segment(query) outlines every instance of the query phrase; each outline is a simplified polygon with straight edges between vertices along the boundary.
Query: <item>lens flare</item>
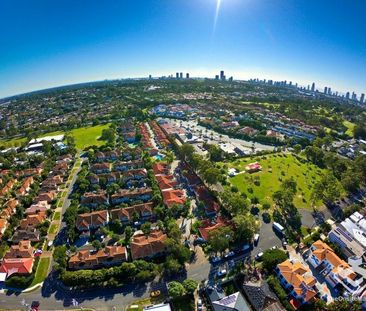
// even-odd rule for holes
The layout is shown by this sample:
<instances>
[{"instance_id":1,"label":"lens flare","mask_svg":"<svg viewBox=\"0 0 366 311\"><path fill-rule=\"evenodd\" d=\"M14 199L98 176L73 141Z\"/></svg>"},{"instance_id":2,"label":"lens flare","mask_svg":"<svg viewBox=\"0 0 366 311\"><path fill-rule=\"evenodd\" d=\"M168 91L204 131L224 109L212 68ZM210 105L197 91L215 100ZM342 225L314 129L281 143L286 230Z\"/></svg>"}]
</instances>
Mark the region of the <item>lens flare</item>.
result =
<instances>
[{"instance_id":1,"label":"lens flare","mask_svg":"<svg viewBox=\"0 0 366 311\"><path fill-rule=\"evenodd\" d=\"M220 10L221 4L221 0L217 0L216 4L216 8L214 21L213 30L213 35L215 34L217 22Z\"/></svg>"}]
</instances>

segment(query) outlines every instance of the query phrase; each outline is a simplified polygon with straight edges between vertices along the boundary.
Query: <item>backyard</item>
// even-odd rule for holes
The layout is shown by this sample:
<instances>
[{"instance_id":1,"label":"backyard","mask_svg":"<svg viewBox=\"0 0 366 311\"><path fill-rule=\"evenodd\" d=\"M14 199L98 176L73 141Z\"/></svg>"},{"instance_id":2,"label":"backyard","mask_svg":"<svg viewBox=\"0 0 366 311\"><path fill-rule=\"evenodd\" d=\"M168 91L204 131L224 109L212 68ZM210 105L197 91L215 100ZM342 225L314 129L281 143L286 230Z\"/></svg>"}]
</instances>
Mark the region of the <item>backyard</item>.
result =
<instances>
[{"instance_id":1,"label":"backyard","mask_svg":"<svg viewBox=\"0 0 366 311\"><path fill-rule=\"evenodd\" d=\"M296 207L311 209L310 199L314 183L319 180L323 170L305 160L300 162L293 154L281 154L274 154L263 156L253 157L235 160L229 163L221 163L221 167L226 164L229 168L235 168L239 173L235 176L229 178L231 185L237 187L240 192L244 193L250 198L257 197L261 204L266 203L273 204L272 197L273 193L278 191L283 180L293 177L297 183L297 194L294 201ZM252 174L245 172L245 166L253 162L259 162L262 167L261 171Z\"/></svg>"}]
</instances>

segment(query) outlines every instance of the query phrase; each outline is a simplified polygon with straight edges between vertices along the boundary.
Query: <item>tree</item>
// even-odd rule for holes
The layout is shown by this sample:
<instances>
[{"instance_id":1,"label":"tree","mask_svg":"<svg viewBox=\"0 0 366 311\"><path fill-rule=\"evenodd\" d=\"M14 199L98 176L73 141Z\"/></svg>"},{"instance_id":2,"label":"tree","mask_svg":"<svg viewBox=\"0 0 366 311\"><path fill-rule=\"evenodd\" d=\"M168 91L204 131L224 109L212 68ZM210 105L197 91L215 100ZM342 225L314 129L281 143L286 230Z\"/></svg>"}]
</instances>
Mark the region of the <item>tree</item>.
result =
<instances>
[{"instance_id":1,"label":"tree","mask_svg":"<svg viewBox=\"0 0 366 311\"><path fill-rule=\"evenodd\" d=\"M233 220L235 228L234 232L235 234L235 238L237 242L249 242L252 240L255 233L259 228L259 225L255 218L249 213L243 213L234 217Z\"/></svg>"},{"instance_id":2,"label":"tree","mask_svg":"<svg viewBox=\"0 0 366 311\"><path fill-rule=\"evenodd\" d=\"M178 260L174 259L173 257L169 256L166 260L164 264L165 270L166 273L170 275L174 275L178 273L182 267Z\"/></svg>"},{"instance_id":3,"label":"tree","mask_svg":"<svg viewBox=\"0 0 366 311\"><path fill-rule=\"evenodd\" d=\"M314 187L312 195L312 201L314 202L318 200L321 200L327 202L333 201L339 198L341 194L341 191L340 186L338 181L332 173L328 173L323 175L320 181L315 184Z\"/></svg>"},{"instance_id":4,"label":"tree","mask_svg":"<svg viewBox=\"0 0 366 311\"><path fill-rule=\"evenodd\" d=\"M301 152L302 148L303 147L299 144L296 144L293 148L295 153L298 154Z\"/></svg>"},{"instance_id":5,"label":"tree","mask_svg":"<svg viewBox=\"0 0 366 311\"><path fill-rule=\"evenodd\" d=\"M194 281L196 280L189 279L187 279L183 281L183 286L187 294L193 295L198 286L198 282Z\"/></svg>"},{"instance_id":6,"label":"tree","mask_svg":"<svg viewBox=\"0 0 366 311\"><path fill-rule=\"evenodd\" d=\"M151 233L152 226L150 222L145 222L145 223L141 225L141 229L143 233L147 236Z\"/></svg>"},{"instance_id":7,"label":"tree","mask_svg":"<svg viewBox=\"0 0 366 311\"><path fill-rule=\"evenodd\" d=\"M100 241L98 240L94 240L92 243L92 245L97 251L101 249L102 247L102 245Z\"/></svg>"},{"instance_id":8,"label":"tree","mask_svg":"<svg viewBox=\"0 0 366 311\"><path fill-rule=\"evenodd\" d=\"M185 295L186 294L184 286L180 283L176 281L171 281L173 282L168 283L168 290L169 296L173 299L179 298Z\"/></svg>"},{"instance_id":9,"label":"tree","mask_svg":"<svg viewBox=\"0 0 366 311\"><path fill-rule=\"evenodd\" d=\"M273 271L278 264L283 262L284 261L288 259L287 254L283 251L279 249L271 249L264 251L262 259L262 267L268 272L269 272Z\"/></svg>"},{"instance_id":10,"label":"tree","mask_svg":"<svg viewBox=\"0 0 366 311\"><path fill-rule=\"evenodd\" d=\"M129 226L127 226L124 231L125 237L125 243L127 246L130 242L130 240L133 234L133 229Z\"/></svg>"},{"instance_id":11,"label":"tree","mask_svg":"<svg viewBox=\"0 0 366 311\"><path fill-rule=\"evenodd\" d=\"M189 162L193 155L195 151L194 152L194 148L191 144L185 143L180 147L179 153L182 159Z\"/></svg>"},{"instance_id":12,"label":"tree","mask_svg":"<svg viewBox=\"0 0 366 311\"><path fill-rule=\"evenodd\" d=\"M209 185L213 185L217 183L220 175L220 170L214 167L210 167L208 168L202 172L202 176L203 178Z\"/></svg>"},{"instance_id":13,"label":"tree","mask_svg":"<svg viewBox=\"0 0 366 311\"><path fill-rule=\"evenodd\" d=\"M233 240L234 234L230 227L226 226L225 227L221 227L212 231L209 233L208 242L214 252L222 252L229 248L230 242Z\"/></svg>"}]
</instances>

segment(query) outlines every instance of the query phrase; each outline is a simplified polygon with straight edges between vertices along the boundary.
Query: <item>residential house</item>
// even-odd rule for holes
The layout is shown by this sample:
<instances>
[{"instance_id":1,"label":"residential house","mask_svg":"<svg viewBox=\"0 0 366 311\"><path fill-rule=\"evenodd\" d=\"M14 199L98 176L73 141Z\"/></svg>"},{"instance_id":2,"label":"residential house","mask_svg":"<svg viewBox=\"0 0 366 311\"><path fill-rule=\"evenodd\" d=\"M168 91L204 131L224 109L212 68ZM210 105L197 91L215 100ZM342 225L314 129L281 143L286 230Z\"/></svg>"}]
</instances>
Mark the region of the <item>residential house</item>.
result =
<instances>
[{"instance_id":1,"label":"residential house","mask_svg":"<svg viewBox=\"0 0 366 311\"><path fill-rule=\"evenodd\" d=\"M99 184L99 176L93 173L91 175L90 173L87 177L87 178L91 184Z\"/></svg>"},{"instance_id":2,"label":"residential house","mask_svg":"<svg viewBox=\"0 0 366 311\"><path fill-rule=\"evenodd\" d=\"M128 202L130 201L137 200L147 201L151 199L152 197L152 189L150 188L138 188L136 189L130 189L132 190L125 189L121 189L116 193L111 196L111 202L114 206L115 205Z\"/></svg>"},{"instance_id":3,"label":"residential house","mask_svg":"<svg viewBox=\"0 0 366 311\"><path fill-rule=\"evenodd\" d=\"M261 170L262 170L262 166L257 162L253 162L255 163L251 163L246 166L245 169L248 173L252 173L257 172Z\"/></svg>"},{"instance_id":4,"label":"residential house","mask_svg":"<svg viewBox=\"0 0 366 311\"><path fill-rule=\"evenodd\" d=\"M128 257L126 248L122 246L108 246L103 249L97 250L99 251L82 250L70 257L68 264L69 268L73 270L80 269L90 269L97 268L105 266L111 266L120 264L123 262L127 261Z\"/></svg>"},{"instance_id":5,"label":"residential house","mask_svg":"<svg viewBox=\"0 0 366 311\"><path fill-rule=\"evenodd\" d=\"M5 195L13 188L17 181L18 180L12 179L10 180L6 183L6 184L0 191L0 195L4 196Z\"/></svg>"},{"instance_id":6,"label":"residential house","mask_svg":"<svg viewBox=\"0 0 366 311\"><path fill-rule=\"evenodd\" d=\"M28 275L32 273L32 271L34 260L33 258L4 258L0 265L0 280L3 281L13 275L24 275L22 276Z\"/></svg>"},{"instance_id":7,"label":"residential house","mask_svg":"<svg viewBox=\"0 0 366 311\"><path fill-rule=\"evenodd\" d=\"M32 242L39 242L40 240L40 233L38 230L34 229L28 229L24 230L20 229L17 229L14 233L13 237L11 238L11 242L14 243L18 244L20 242L24 240L28 240Z\"/></svg>"},{"instance_id":8,"label":"residential house","mask_svg":"<svg viewBox=\"0 0 366 311\"><path fill-rule=\"evenodd\" d=\"M98 174L109 173L111 170L111 164L106 162L107 163L96 163L91 165L90 167L90 171L96 174Z\"/></svg>"},{"instance_id":9,"label":"residential house","mask_svg":"<svg viewBox=\"0 0 366 311\"><path fill-rule=\"evenodd\" d=\"M4 258L33 258L34 256L34 249L31 245L31 241L27 240L23 240L18 243L19 244L13 245L11 246L9 250L5 253Z\"/></svg>"},{"instance_id":10,"label":"residential house","mask_svg":"<svg viewBox=\"0 0 366 311\"><path fill-rule=\"evenodd\" d=\"M178 185L178 183L173 175L169 174L171 175L157 175L156 178L157 181L160 189L162 191L174 188Z\"/></svg>"},{"instance_id":11,"label":"residential house","mask_svg":"<svg viewBox=\"0 0 366 311\"><path fill-rule=\"evenodd\" d=\"M7 219L1 218L0 219L0 238L1 238L6 230L9 226L9 223Z\"/></svg>"},{"instance_id":12,"label":"residential house","mask_svg":"<svg viewBox=\"0 0 366 311\"><path fill-rule=\"evenodd\" d=\"M155 176L164 175L169 175L170 173L170 165L166 163L160 162L158 162L153 164L152 168Z\"/></svg>"},{"instance_id":13,"label":"residential house","mask_svg":"<svg viewBox=\"0 0 366 311\"><path fill-rule=\"evenodd\" d=\"M360 289L364 290L366 283L362 276L353 271L350 265L336 255L332 248L322 241L318 240L312 244L309 250L308 263L323 275L329 286L335 288L340 286L351 295L360 294Z\"/></svg>"},{"instance_id":14,"label":"residential house","mask_svg":"<svg viewBox=\"0 0 366 311\"><path fill-rule=\"evenodd\" d=\"M79 231L88 231L92 229L96 229L107 225L109 221L109 214L107 210L103 210L101 211L96 211L89 213L81 214L77 215L76 226Z\"/></svg>"},{"instance_id":15,"label":"residential house","mask_svg":"<svg viewBox=\"0 0 366 311\"><path fill-rule=\"evenodd\" d=\"M143 168L144 164L145 163L141 160L138 159L136 160L126 162L120 161L114 163L114 170L117 171L125 171L133 169Z\"/></svg>"},{"instance_id":16,"label":"residential house","mask_svg":"<svg viewBox=\"0 0 366 311\"><path fill-rule=\"evenodd\" d=\"M33 229L39 225L43 223L43 222L46 218L46 214L44 213L38 213L40 214L31 215L27 215L27 217L26 218L21 220L20 225L20 229L26 230Z\"/></svg>"},{"instance_id":17,"label":"residential house","mask_svg":"<svg viewBox=\"0 0 366 311\"><path fill-rule=\"evenodd\" d=\"M206 219L201 222L201 225L198 229L202 238L206 241L208 241L210 233L211 232L218 229L222 227L230 226L231 225L229 221L222 217L217 217L217 219Z\"/></svg>"},{"instance_id":18,"label":"residential house","mask_svg":"<svg viewBox=\"0 0 366 311\"><path fill-rule=\"evenodd\" d=\"M250 307L248 303L240 292L236 292L227 296L224 291L216 286L212 287L211 286L206 288L206 293L211 308L210 309L214 311L250 311Z\"/></svg>"},{"instance_id":19,"label":"residential house","mask_svg":"<svg viewBox=\"0 0 366 311\"><path fill-rule=\"evenodd\" d=\"M163 201L165 205L169 208L174 207L172 206L176 205L180 206L185 204L186 200L186 194L184 190L182 189L168 189L170 190L162 191Z\"/></svg>"},{"instance_id":20,"label":"residential house","mask_svg":"<svg viewBox=\"0 0 366 311\"><path fill-rule=\"evenodd\" d=\"M243 284L243 290L246 297L255 311L284 311L285 309L279 301L276 295L272 291L269 286L265 281L260 281L258 282L247 282Z\"/></svg>"},{"instance_id":21,"label":"residential house","mask_svg":"<svg viewBox=\"0 0 366 311\"><path fill-rule=\"evenodd\" d=\"M205 213L207 217L214 217L220 209L220 205L205 186L203 185L199 185L195 187L194 188L194 192L196 197L198 201L203 203L204 205Z\"/></svg>"},{"instance_id":22,"label":"residential house","mask_svg":"<svg viewBox=\"0 0 366 311\"><path fill-rule=\"evenodd\" d=\"M34 200L35 202L40 201L45 201L49 203L56 199L57 193L56 195L56 191L45 191L47 192L42 192L38 194L38 195Z\"/></svg>"},{"instance_id":23,"label":"residential house","mask_svg":"<svg viewBox=\"0 0 366 311\"><path fill-rule=\"evenodd\" d=\"M28 215L33 215L41 213L46 213L51 207L48 203L47 201L38 201L37 203L33 204L28 208L25 210L25 214Z\"/></svg>"},{"instance_id":24,"label":"residential house","mask_svg":"<svg viewBox=\"0 0 366 311\"><path fill-rule=\"evenodd\" d=\"M100 205L109 205L109 201L107 195L107 194L104 190L100 190L96 192L88 192L83 195L80 202L82 206L83 205L89 207L94 208Z\"/></svg>"},{"instance_id":25,"label":"residential house","mask_svg":"<svg viewBox=\"0 0 366 311\"><path fill-rule=\"evenodd\" d=\"M122 178L124 182L127 182L131 180L139 180L143 179L147 177L147 173L146 169L145 169L139 168L141 169L134 169L122 172Z\"/></svg>"},{"instance_id":26,"label":"residential house","mask_svg":"<svg viewBox=\"0 0 366 311\"><path fill-rule=\"evenodd\" d=\"M278 276L280 282L283 287L288 291L292 298L290 300L291 305L297 310L301 305L309 303L313 301L316 296L318 292L316 286L316 280L309 269L299 262L295 261L287 260L277 265L275 271Z\"/></svg>"},{"instance_id":27,"label":"residential house","mask_svg":"<svg viewBox=\"0 0 366 311\"><path fill-rule=\"evenodd\" d=\"M151 202L149 203L135 205L128 207L123 208L113 209L110 211L112 220L113 219L118 219L123 223L130 223L134 221L141 221L150 220L153 216L153 205L155 205Z\"/></svg>"},{"instance_id":28,"label":"residential house","mask_svg":"<svg viewBox=\"0 0 366 311\"><path fill-rule=\"evenodd\" d=\"M131 256L133 260L145 258L150 258L155 257L161 255L165 253L167 249L165 243L167 239L167 235L160 231L156 230L152 232L147 236L144 234L138 234L133 237L130 247L131 251Z\"/></svg>"},{"instance_id":29,"label":"residential house","mask_svg":"<svg viewBox=\"0 0 366 311\"><path fill-rule=\"evenodd\" d=\"M34 181L32 176L28 176L23 182L21 186L17 191L17 195L19 196L23 196L25 195L29 192L30 188Z\"/></svg>"},{"instance_id":30,"label":"residential house","mask_svg":"<svg viewBox=\"0 0 366 311\"><path fill-rule=\"evenodd\" d=\"M0 218L8 219L10 217L16 213L16 208L19 203L20 202L16 199L10 199L10 200L6 202L0 214Z\"/></svg>"}]
</instances>

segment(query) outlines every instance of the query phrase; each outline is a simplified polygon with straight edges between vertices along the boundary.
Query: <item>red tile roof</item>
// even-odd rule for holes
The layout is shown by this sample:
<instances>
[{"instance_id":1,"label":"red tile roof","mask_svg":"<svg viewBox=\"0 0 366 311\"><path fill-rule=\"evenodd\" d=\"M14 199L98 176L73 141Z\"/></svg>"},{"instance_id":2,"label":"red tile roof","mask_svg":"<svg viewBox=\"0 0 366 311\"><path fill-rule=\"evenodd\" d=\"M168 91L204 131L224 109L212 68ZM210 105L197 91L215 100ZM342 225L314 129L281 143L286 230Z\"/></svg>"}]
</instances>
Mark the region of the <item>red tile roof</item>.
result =
<instances>
[{"instance_id":1,"label":"red tile roof","mask_svg":"<svg viewBox=\"0 0 366 311\"><path fill-rule=\"evenodd\" d=\"M166 247L165 242L167 238L166 234L161 231L152 231L148 237L143 234L135 235L132 242L130 247L131 249L131 255L133 260L141 258L152 257L158 254L160 254L166 251Z\"/></svg>"},{"instance_id":2,"label":"red tile roof","mask_svg":"<svg viewBox=\"0 0 366 311\"><path fill-rule=\"evenodd\" d=\"M34 260L33 258L4 258L0 265L0 273L6 273L8 277L14 274L28 274L32 273L33 264Z\"/></svg>"},{"instance_id":3,"label":"red tile roof","mask_svg":"<svg viewBox=\"0 0 366 311\"><path fill-rule=\"evenodd\" d=\"M173 189L175 190L170 190L162 191L163 201L165 205L169 208L170 208L175 205L183 205L186 201L186 195L184 190L180 189Z\"/></svg>"},{"instance_id":4,"label":"red tile roof","mask_svg":"<svg viewBox=\"0 0 366 311\"><path fill-rule=\"evenodd\" d=\"M223 218L224 217L219 217L215 220L211 220L207 219L203 221L202 222L200 229L199 227L198 229L202 238L203 238L207 241L209 237L210 232L222 227L228 226L230 225L229 221Z\"/></svg>"}]
</instances>

